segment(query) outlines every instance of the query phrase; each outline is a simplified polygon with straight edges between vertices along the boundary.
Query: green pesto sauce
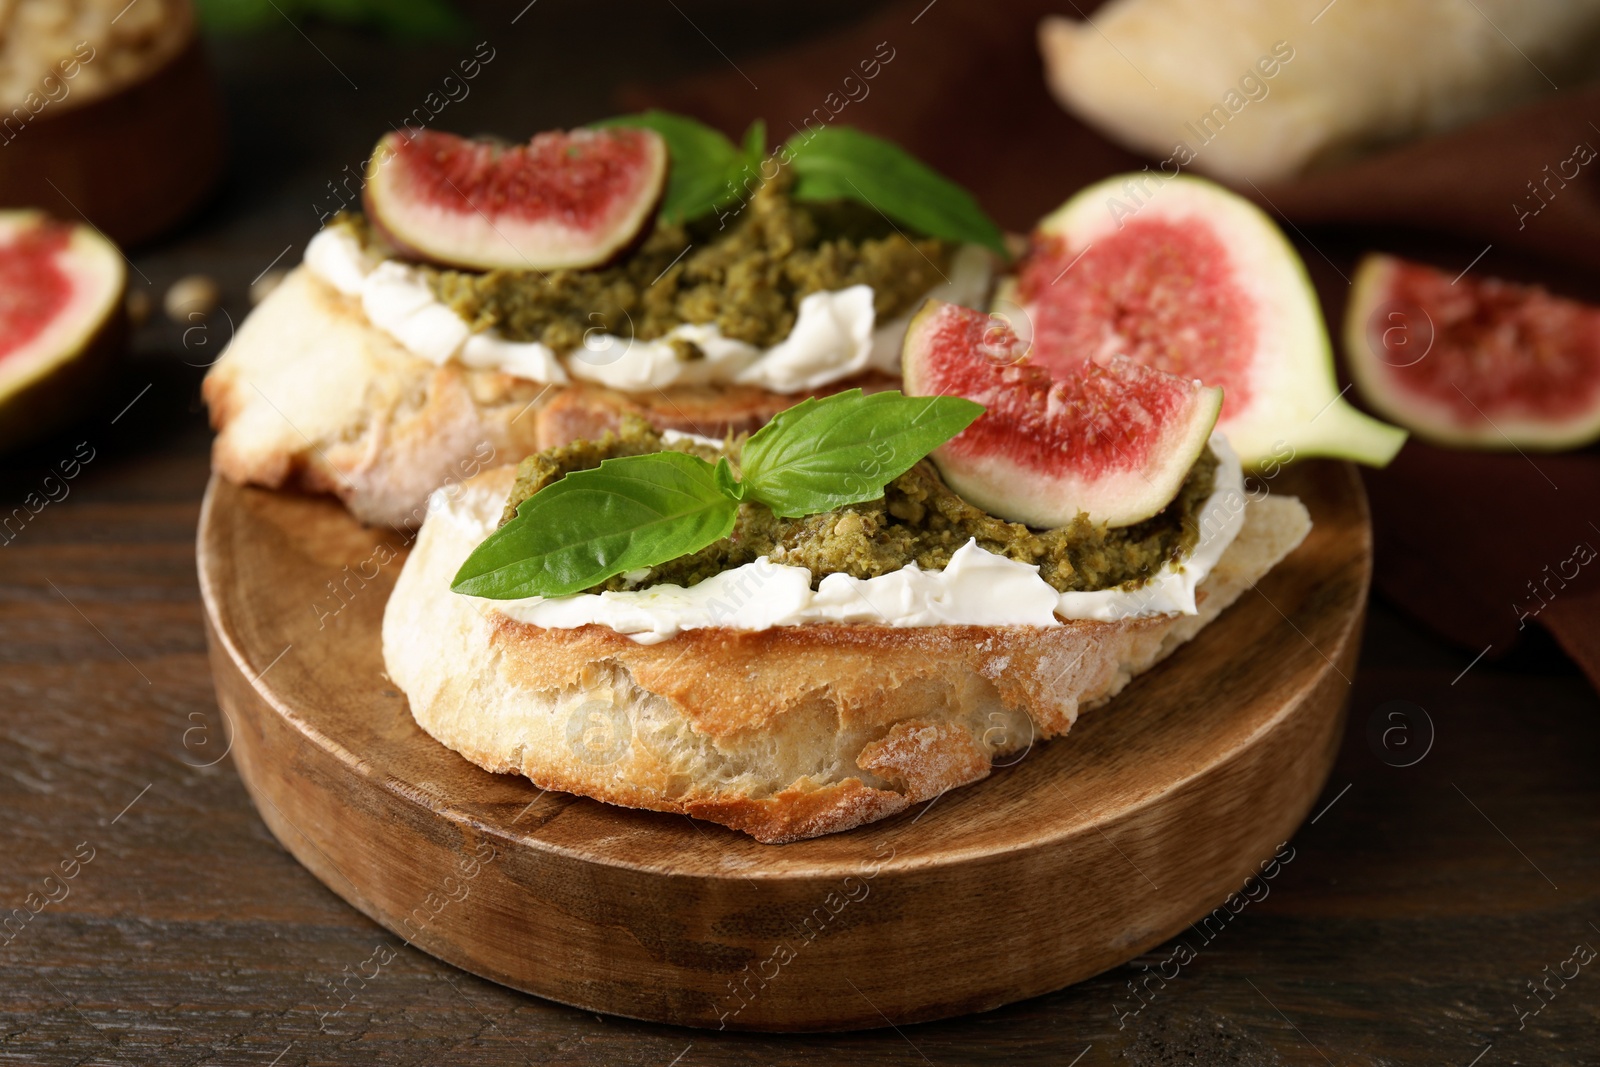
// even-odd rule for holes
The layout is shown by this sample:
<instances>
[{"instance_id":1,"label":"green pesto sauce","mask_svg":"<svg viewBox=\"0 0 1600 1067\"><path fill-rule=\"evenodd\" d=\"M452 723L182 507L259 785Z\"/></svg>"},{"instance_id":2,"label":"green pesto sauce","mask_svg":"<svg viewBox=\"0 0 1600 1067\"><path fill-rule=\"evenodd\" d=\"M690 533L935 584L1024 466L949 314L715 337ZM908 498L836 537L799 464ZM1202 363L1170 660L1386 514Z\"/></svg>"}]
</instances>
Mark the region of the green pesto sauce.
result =
<instances>
[{"instance_id":1,"label":"green pesto sauce","mask_svg":"<svg viewBox=\"0 0 1600 1067\"><path fill-rule=\"evenodd\" d=\"M493 328L512 341L540 341L561 355L581 348L586 331L598 330L623 338L657 339L679 324L716 324L724 335L763 348L782 342L792 329L802 297L864 283L872 287L879 322L910 310L948 272L955 245L937 239L907 237L871 208L853 203L799 203L788 196L789 176L785 174L756 191L742 209L680 225L658 224L637 246L610 265L592 269L467 271L423 268L435 294L477 330ZM364 244L384 250L364 218L346 217ZM683 358L699 357L694 345L683 341Z\"/></svg>"},{"instance_id":2,"label":"green pesto sauce","mask_svg":"<svg viewBox=\"0 0 1600 1067\"><path fill-rule=\"evenodd\" d=\"M1116 529L1094 524L1082 513L1070 525L1043 531L999 519L969 504L945 486L931 462L923 461L889 485L880 499L798 519L781 519L759 503L743 502L732 535L703 549L658 566L641 582L628 583L619 575L588 591L616 590L665 583L688 587L711 576L767 556L775 563L810 568L815 586L826 574L843 573L864 579L892 572L913 561L924 570L943 570L956 550L971 539L988 552L1040 567L1040 577L1061 592L1138 587L1168 562L1187 556L1199 538L1198 512L1213 491L1218 460L1208 448L1194 465L1174 500L1162 512L1140 523ZM629 416L618 431L595 441L580 441L528 457L521 464L501 522L509 520L523 500L565 474L598 466L605 459L672 449L715 460L718 451L680 441L668 447L645 421ZM743 438L731 438L726 452L736 467Z\"/></svg>"}]
</instances>

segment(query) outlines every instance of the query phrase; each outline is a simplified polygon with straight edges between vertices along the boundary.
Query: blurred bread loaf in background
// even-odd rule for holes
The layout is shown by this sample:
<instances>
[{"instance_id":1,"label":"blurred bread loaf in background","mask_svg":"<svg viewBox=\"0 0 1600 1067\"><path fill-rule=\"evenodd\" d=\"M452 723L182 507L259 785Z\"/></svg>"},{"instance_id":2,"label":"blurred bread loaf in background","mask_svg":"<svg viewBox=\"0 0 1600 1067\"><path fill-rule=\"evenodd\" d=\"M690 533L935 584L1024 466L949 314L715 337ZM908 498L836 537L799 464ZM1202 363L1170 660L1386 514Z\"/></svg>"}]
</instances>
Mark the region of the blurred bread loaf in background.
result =
<instances>
[{"instance_id":1,"label":"blurred bread loaf in background","mask_svg":"<svg viewBox=\"0 0 1600 1067\"><path fill-rule=\"evenodd\" d=\"M1228 181L1268 183L1418 136L1440 132L1583 81L1600 70L1600 4L1567 0L1260 0L1112 0L1086 18L1046 17L1038 30L1050 88L1062 106L1123 146L1157 158L1170 174L1187 167Z\"/></svg>"}]
</instances>

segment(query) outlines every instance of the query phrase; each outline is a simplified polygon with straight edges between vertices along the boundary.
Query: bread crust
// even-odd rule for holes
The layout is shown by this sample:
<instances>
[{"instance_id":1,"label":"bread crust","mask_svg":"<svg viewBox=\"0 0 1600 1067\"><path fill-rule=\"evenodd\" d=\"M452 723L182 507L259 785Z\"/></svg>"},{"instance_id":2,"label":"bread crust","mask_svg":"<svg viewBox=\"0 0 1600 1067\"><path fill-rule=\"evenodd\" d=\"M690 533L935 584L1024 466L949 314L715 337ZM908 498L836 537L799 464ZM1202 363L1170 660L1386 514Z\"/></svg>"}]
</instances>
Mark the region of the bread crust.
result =
<instances>
[{"instance_id":1,"label":"bread crust","mask_svg":"<svg viewBox=\"0 0 1600 1067\"><path fill-rule=\"evenodd\" d=\"M746 385L676 387L651 393L629 394L595 384L576 382L557 391L541 410L538 437L540 450L557 447L578 439L594 440L609 430L616 430L626 414L641 416L658 430L672 430L720 439L727 433L754 432L780 411L810 396L823 396L858 387L869 393L899 386L898 380L874 371L799 394L781 394Z\"/></svg>"},{"instance_id":2,"label":"bread crust","mask_svg":"<svg viewBox=\"0 0 1600 1067\"><path fill-rule=\"evenodd\" d=\"M778 394L748 386L675 388L633 396L590 384L551 385L451 363L439 367L411 353L368 321L359 303L301 267L294 269L245 321L223 355L207 374L201 389L217 434L212 451L213 467L232 482L337 495L363 523L409 528L421 525L429 492L538 451L617 427L625 413L640 414L658 429L674 429L716 437L756 429L777 412L813 394ZM893 380L875 375L826 387L826 393L860 384L883 389Z\"/></svg>"},{"instance_id":3,"label":"bread crust","mask_svg":"<svg viewBox=\"0 0 1600 1067\"><path fill-rule=\"evenodd\" d=\"M484 602L450 593L449 580L473 544L473 536L444 513L430 517L394 589L382 626L386 665L422 729L484 769L525 775L538 785L621 805L682 813L739 829L764 842L777 843L850 829L987 776L994 758L1068 732L1081 709L1103 703L1199 630L1300 542L1311 524L1297 500L1270 498L1247 506L1244 529L1200 588L1200 614L1066 622L1054 627L817 624L748 631L719 628L686 631L656 644L639 643L606 627L542 628L509 619ZM509 487L510 472L493 470L465 485L461 506L495 509Z\"/></svg>"},{"instance_id":4,"label":"bread crust","mask_svg":"<svg viewBox=\"0 0 1600 1067\"><path fill-rule=\"evenodd\" d=\"M547 386L496 372L435 365L414 355L368 322L359 304L300 267L293 271L244 322L223 357L210 369L201 389L217 433L212 450L213 468L234 482L335 494L364 522L395 526L420 525L427 494L438 486L520 458L537 445L537 410L550 395Z\"/></svg>"}]
</instances>

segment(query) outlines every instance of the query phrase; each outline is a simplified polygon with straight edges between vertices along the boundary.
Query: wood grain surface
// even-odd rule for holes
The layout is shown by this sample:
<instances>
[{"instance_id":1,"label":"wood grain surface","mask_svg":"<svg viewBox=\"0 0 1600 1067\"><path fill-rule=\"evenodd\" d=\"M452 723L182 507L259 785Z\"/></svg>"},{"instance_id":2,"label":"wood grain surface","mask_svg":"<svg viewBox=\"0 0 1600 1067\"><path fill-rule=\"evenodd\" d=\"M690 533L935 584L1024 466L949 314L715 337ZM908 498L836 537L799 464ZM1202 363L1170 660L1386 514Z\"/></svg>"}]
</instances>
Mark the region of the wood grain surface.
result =
<instances>
[{"instance_id":1,"label":"wood grain surface","mask_svg":"<svg viewBox=\"0 0 1600 1067\"><path fill-rule=\"evenodd\" d=\"M494 1064L690 1064L977 1063L1165 1065L1175 1063L1468 1063L1489 1045L1485 1063L1594 1063L1600 1005L1584 971L1521 1028L1514 1006L1531 1007L1526 983L1596 936L1596 844L1600 842L1600 702L1551 645L1532 646L1509 662L1477 664L1375 603L1352 690L1350 720L1330 782L1291 842L1296 858L1212 942L1182 935L1097 978L978 1016L842 1035L719 1034L597 1016L511 991L434 960L346 905L275 842L227 759L213 765L226 731L212 692L192 544L207 473L202 417L188 408L197 377L140 360L121 385L123 398L153 388L113 427L114 411L17 459L0 484L16 502L84 438L99 450L61 503L52 504L0 552L0 810L4 810L0 903L16 909L84 842L96 851L68 889L0 948L0 1062L238 1064ZM1435 731L1426 755L1410 767L1367 735L1381 709L1400 699L1428 709ZM1129 985L1173 958L1182 943L1198 954L1134 1016Z\"/></svg>"},{"instance_id":2,"label":"wood grain surface","mask_svg":"<svg viewBox=\"0 0 1600 1067\"><path fill-rule=\"evenodd\" d=\"M200 332L156 318L145 326L109 406L34 448L0 457L0 517L29 512L0 541L0 914L57 897L0 941L0 1064L500 1065L929 1064L1129 1065L1600 1064L1600 987L1590 967L1565 984L1549 979L1580 943L1600 944L1600 700L1566 658L1532 626L1510 658L1474 661L1477 651L1448 645L1380 600L1371 604L1345 731L1330 781L1290 843L1296 858L1211 942L1181 935L1096 978L977 1016L844 1034L717 1033L597 1016L485 982L413 949L329 891L272 838L229 760L218 761L225 730L211 684L193 540L209 466L198 376L245 310L248 285L279 256L298 258L330 181L365 158L374 133L412 108L472 44L398 45L308 26L315 48L286 25L278 35L214 46L234 134L235 168L211 210L172 242L135 256L130 280L157 303L171 280L200 269L222 281L227 308ZM861 7L820 1L794 13L694 4L620 6L541 0L520 22L480 4L499 56L445 125L518 135L607 113L617 79L657 80L779 47ZM1375 237L1312 229L1301 249L1313 274L1337 279ZM1197 955L1134 1016L1129 985L1173 958L1182 943ZM83 442L94 451L63 494L57 476ZM604 38L612 63L566 44ZM1551 981L1536 1014L1528 981ZM81 845L94 859L70 867Z\"/></svg>"},{"instance_id":3,"label":"wood grain surface","mask_svg":"<svg viewBox=\"0 0 1600 1067\"><path fill-rule=\"evenodd\" d=\"M1059 988L1114 966L1197 922L1200 936L1217 937L1250 879L1251 893L1271 892L1263 874L1320 792L1340 731L1371 569L1370 527L1360 485L1349 465L1318 461L1279 475L1272 490L1302 498L1315 524L1305 543L1198 637L1103 708L1086 712L1066 739L1034 745L990 778L882 823L785 846L765 846L729 829L543 791L519 776L487 774L418 729L384 672L379 631L385 602L406 556L401 534L362 527L333 501L238 487L213 477L200 518L199 565L220 704L230 720L231 757L274 835L327 885L414 946L512 986L596 1011L717 1029L820 1030L884 1026L971 1013Z\"/></svg>"}]
</instances>

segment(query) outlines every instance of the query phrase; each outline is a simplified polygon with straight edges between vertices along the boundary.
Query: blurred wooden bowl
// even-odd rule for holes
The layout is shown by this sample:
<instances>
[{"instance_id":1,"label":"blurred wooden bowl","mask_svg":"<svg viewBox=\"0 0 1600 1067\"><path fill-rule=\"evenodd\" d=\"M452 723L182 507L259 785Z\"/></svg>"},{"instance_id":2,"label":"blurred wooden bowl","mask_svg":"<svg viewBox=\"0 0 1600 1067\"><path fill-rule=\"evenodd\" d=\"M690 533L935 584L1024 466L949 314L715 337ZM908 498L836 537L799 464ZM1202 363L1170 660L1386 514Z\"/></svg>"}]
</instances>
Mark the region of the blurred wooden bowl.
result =
<instances>
[{"instance_id":1,"label":"blurred wooden bowl","mask_svg":"<svg viewBox=\"0 0 1600 1067\"><path fill-rule=\"evenodd\" d=\"M38 207L65 219L85 218L120 245L132 245L163 233L200 205L220 175L224 159L222 109L192 17L183 43L136 80L101 95L78 99L70 95L39 110L8 140L0 139L0 207Z\"/></svg>"}]
</instances>

